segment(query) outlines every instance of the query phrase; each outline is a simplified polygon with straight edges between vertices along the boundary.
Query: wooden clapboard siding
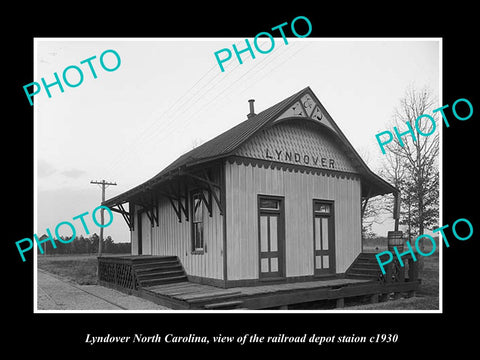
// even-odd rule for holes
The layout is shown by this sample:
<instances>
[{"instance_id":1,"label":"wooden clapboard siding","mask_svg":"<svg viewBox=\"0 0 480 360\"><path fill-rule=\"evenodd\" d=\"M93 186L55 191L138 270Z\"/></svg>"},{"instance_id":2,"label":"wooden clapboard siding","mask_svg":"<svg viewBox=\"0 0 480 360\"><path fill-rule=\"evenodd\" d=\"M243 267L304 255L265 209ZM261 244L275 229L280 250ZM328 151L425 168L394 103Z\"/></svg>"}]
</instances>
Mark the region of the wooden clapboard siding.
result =
<instances>
[{"instance_id":1,"label":"wooden clapboard siding","mask_svg":"<svg viewBox=\"0 0 480 360\"><path fill-rule=\"evenodd\" d=\"M335 207L336 273L343 273L361 251L360 202L361 187L359 178L353 176L345 177L324 173L319 174L286 170L273 167L265 167L235 161L226 163L227 229L227 276L229 280L258 279L258 229L257 194L283 196L285 200L286 276L304 276L313 274L313 214L312 199L334 200Z\"/></svg>"},{"instance_id":2,"label":"wooden clapboard siding","mask_svg":"<svg viewBox=\"0 0 480 360\"><path fill-rule=\"evenodd\" d=\"M133 206L134 208L134 214L133 218L134 226L134 230L130 231L130 235L131 239L132 249L131 248L132 255L138 255L138 241L139 225L137 213L140 208L133 204L131 202L129 206Z\"/></svg>"},{"instance_id":3,"label":"wooden clapboard siding","mask_svg":"<svg viewBox=\"0 0 480 360\"><path fill-rule=\"evenodd\" d=\"M205 254L196 256L205 262L205 278L223 279L223 217L220 213L220 209L212 198L212 217L208 217L208 213L205 209L204 238L205 238L206 250ZM218 184L219 180L215 179Z\"/></svg>"},{"instance_id":4,"label":"wooden clapboard siding","mask_svg":"<svg viewBox=\"0 0 480 360\"><path fill-rule=\"evenodd\" d=\"M153 255L175 255L179 257L187 273L187 274L192 271L200 271L199 266L193 263L188 256L191 251L190 238L191 240L190 229L190 222L185 221L184 217L180 223L168 199L160 197L158 201L158 217L159 227L154 226L153 243Z\"/></svg>"},{"instance_id":5,"label":"wooden clapboard siding","mask_svg":"<svg viewBox=\"0 0 480 360\"><path fill-rule=\"evenodd\" d=\"M153 254L152 253L152 228L150 220L147 215L146 213L142 213L141 216L141 224L142 228L141 232L142 248L142 254L149 255Z\"/></svg>"},{"instance_id":6,"label":"wooden clapboard siding","mask_svg":"<svg viewBox=\"0 0 480 360\"><path fill-rule=\"evenodd\" d=\"M361 192L359 180L355 181L343 179L339 179L340 185L334 191L334 196L338 199L335 203L336 210L335 217L336 247L336 260L337 272L345 272L361 251L361 241L360 200Z\"/></svg>"},{"instance_id":7,"label":"wooden clapboard siding","mask_svg":"<svg viewBox=\"0 0 480 360\"><path fill-rule=\"evenodd\" d=\"M159 226L153 228L153 251L152 255L175 255L179 257L188 275L217 279L223 279L223 235L222 224L223 220L215 203L212 207L212 217L209 217L206 211L204 226L204 235L206 250L203 254L192 254L191 249L191 222L184 219L180 223L171 205L167 199L161 198L159 201Z\"/></svg>"},{"instance_id":8,"label":"wooden clapboard siding","mask_svg":"<svg viewBox=\"0 0 480 360\"><path fill-rule=\"evenodd\" d=\"M142 214L142 254L147 255L174 255L178 256L183 265L185 270L188 275L205 278L219 279L223 279L223 219L216 203L212 203L212 217L209 216L206 207L204 210L205 215L204 222L204 238L206 247L206 251L202 254L192 254L191 243L191 221L186 221L182 213L182 222L179 222L177 216L168 199L160 196L158 199L158 226L154 225L152 228L150 221L145 213ZM141 208L137 206L135 216L135 229L131 232L132 246L132 254L138 254L138 231L137 212ZM220 181L216 177L221 175L217 174L213 180Z\"/></svg>"}]
</instances>

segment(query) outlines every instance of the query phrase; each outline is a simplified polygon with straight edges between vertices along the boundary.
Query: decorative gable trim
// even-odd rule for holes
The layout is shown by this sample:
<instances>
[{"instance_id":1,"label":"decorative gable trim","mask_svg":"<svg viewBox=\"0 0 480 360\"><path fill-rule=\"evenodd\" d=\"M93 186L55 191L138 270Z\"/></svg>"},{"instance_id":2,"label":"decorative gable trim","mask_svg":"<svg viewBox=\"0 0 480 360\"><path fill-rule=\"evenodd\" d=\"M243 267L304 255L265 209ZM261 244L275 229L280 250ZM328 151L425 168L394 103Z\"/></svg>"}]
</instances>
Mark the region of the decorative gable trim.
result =
<instances>
[{"instance_id":1,"label":"decorative gable trim","mask_svg":"<svg viewBox=\"0 0 480 360\"><path fill-rule=\"evenodd\" d=\"M285 119L296 118L300 118L312 120L320 123L328 127L338 134L337 128L334 123L321 104L315 96L311 91L310 88L306 88L304 94L297 101L292 104L282 113L273 121L275 123Z\"/></svg>"}]
</instances>

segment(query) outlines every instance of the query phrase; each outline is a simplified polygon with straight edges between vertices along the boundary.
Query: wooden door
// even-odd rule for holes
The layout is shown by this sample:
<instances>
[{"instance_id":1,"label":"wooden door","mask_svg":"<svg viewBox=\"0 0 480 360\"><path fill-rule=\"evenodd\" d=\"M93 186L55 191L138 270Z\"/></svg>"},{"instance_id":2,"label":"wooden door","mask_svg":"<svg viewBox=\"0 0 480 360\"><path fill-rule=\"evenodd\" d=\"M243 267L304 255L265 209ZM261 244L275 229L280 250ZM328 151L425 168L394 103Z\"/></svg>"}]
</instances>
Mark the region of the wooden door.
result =
<instances>
[{"instance_id":1,"label":"wooden door","mask_svg":"<svg viewBox=\"0 0 480 360\"><path fill-rule=\"evenodd\" d=\"M326 201L314 200L313 206L314 218L314 274L317 275L335 273L335 253L334 210L332 201Z\"/></svg>"},{"instance_id":2,"label":"wooden door","mask_svg":"<svg viewBox=\"0 0 480 360\"><path fill-rule=\"evenodd\" d=\"M258 199L259 203L258 210L259 208L259 275L260 279L279 278L285 276L285 234L283 198L275 197L260 196Z\"/></svg>"}]
</instances>

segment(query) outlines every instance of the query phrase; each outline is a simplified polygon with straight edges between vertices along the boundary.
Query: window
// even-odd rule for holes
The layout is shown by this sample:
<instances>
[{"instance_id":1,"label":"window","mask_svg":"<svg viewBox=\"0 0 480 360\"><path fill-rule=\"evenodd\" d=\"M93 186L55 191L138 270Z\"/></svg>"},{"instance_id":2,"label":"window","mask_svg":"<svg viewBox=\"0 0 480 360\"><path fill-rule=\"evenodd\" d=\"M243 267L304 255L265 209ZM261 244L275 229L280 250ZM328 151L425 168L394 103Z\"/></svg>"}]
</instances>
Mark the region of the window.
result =
<instances>
[{"instance_id":1,"label":"window","mask_svg":"<svg viewBox=\"0 0 480 360\"><path fill-rule=\"evenodd\" d=\"M331 210L331 205L329 204L318 202L314 202L314 212L317 214L330 214Z\"/></svg>"},{"instance_id":2,"label":"window","mask_svg":"<svg viewBox=\"0 0 480 360\"><path fill-rule=\"evenodd\" d=\"M200 192L194 192L191 197L192 211L192 251L198 251L203 252L204 248L204 241L203 226L204 228L203 219L204 212L203 209L203 194Z\"/></svg>"},{"instance_id":3,"label":"window","mask_svg":"<svg viewBox=\"0 0 480 360\"><path fill-rule=\"evenodd\" d=\"M260 209L263 210L279 210L279 200L274 199L260 198Z\"/></svg>"}]
</instances>

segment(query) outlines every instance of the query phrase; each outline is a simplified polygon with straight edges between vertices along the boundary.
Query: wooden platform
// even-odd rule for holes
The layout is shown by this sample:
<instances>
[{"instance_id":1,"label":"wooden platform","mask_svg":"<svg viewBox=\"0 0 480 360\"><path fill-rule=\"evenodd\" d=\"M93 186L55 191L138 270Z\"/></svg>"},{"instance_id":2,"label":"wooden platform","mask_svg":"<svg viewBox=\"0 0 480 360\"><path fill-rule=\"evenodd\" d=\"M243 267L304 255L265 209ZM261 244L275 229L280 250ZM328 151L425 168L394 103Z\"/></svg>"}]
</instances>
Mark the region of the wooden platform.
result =
<instances>
[{"instance_id":1,"label":"wooden platform","mask_svg":"<svg viewBox=\"0 0 480 360\"><path fill-rule=\"evenodd\" d=\"M374 267L372 254L361 253L346 273L330 279L320 278L306 281L274 283L230 288L223 288L190 282L177 256L139 256L99 257L99 283L149 300L172 309L191 309L216 310L239 309L267 309L280 308L285 309L293 305L300 309L304 303L328 300L335 300L337 307L343 307L345 298L365 296L373 302L388 298L392 294L397 298L402 292L410 296L416 292L420 284L417 267L413 259L408 259L408 271L394 262L388 265L385 275L380 276L378 265Z\"/></svg>"},{"instance_id":2,"label":"wooden platform","mask_svg":"<svg viewBox=\"0 0 480 360\"><path fill-rule=\"evenodd\" d=\"M344 298L365 295L371 296L371 301L377 302L380 297L392 293L399 293L404 292L411 293L418 288L419 281L386 284L382 284L376 281L361 279L352 279L340 278L336 279L265 285L225 289L207 285L196 284L188 282L151 286L141 289L138 295L162 305L177 309L207 309L211 310L240 309L286 308L290 305L322 300L337 300L337 307L343 307Z\"/></svg>"}]
</instances>

